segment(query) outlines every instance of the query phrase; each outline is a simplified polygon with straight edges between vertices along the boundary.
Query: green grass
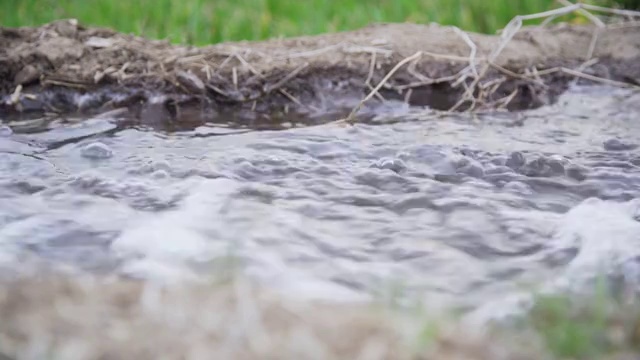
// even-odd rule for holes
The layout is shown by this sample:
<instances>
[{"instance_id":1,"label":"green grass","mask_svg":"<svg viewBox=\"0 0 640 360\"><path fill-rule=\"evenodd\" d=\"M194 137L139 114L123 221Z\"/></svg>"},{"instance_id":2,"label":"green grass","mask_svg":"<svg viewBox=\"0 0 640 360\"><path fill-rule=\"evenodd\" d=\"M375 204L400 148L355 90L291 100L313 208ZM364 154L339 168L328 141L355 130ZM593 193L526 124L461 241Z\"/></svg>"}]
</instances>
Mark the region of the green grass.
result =
<instances>
[{"instance_id":1,"label":"green grass","mask_svg":"<svg viewBox=\"0 0 640 360\"><path fill-rule=\"evenodd\" d=\"M537 358L531 356L542 354L548 355L547 359L564 360L606 360L640 358L640 299L631 288L617 286L602 276L597 280L593 289L576 294L565 293L551 294L538 294L534 291L534 307L513 323L506 322L491 328L487 335L495 335L484 340L488 342L496 341L511 350L520 346L526 346L524 353L530 355L527 359ZM413 306L397 306L397 300L403 298L402 293L404 288L402 284L391 284L389 293L379 298L385 309L393 311L410 309L409 314L423 325L416 341L419 351L437 345L447 324L454 324L460 314L455 312L439 313L435 314L417 304ZM541 348L532 346L534 338L541 340ZM636 354L634 357L615 357L623 355Z\"/></svg>"},{"instance_id":2,"label":"green grass","mask_svg":"<svg viewBox=\"0 0 640 360\"><path fill-rule=\"evenodd\" d=\"M200 45L226 41L251 40L349 30L377 22L405 22L426 23L435 22L446 25L455 25L465 30L492 33L501 28L515 15L539 12L559 7L555 0L504 0L500 1L474 0L345 0L338 2L323 0L181 0L140 0L134 1L98 0L2 0L0 7L0 25L9 27L24 26L34 26L62 18L76 18L83 24L110 27L120 31L153 38L168 39L174 43L186 43ZM598 1L594 0L586 2L601 3L606 0Z\"/></svg>"},{"instance_id":3,"label":"green grass","mask_svg":"<svg viewBox=\"0 0 640 360\"><path fill-rule=\"evenodd\" d=\"M602 282L595 291L587 296L569 296L565 295L545 296L539 296L534 307L528 316L528 322L542 338L549 352L557 359L598 359L609 358L614 354L627 353L638 353L640 349L640 304L634 296L622 296L612 294Z\"/></svg>"}]
</instances>

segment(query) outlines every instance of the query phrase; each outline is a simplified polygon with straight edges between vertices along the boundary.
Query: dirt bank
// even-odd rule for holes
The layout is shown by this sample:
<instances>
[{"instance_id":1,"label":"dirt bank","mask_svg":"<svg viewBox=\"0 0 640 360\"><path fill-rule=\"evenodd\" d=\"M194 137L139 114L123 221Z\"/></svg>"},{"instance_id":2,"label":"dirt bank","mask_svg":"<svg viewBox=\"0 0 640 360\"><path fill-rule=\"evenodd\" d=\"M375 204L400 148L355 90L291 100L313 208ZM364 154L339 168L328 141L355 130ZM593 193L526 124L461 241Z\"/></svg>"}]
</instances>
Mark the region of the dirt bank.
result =
<instances>
[{"instance_id":1,"label":"dirt bank","mask_svg":"<svg viewBox=\"0 0 640 360\"><path fill-rule=\"evenodd\" d=\"M211 359L407 359L530 360L542 358L530 339L518 352L513 345L486 334L433 322L410 313L403 313L383 305L311 303L284 299L259 289L244 281L215 284L193 284L163 287L142 286L140 282L120 280L71 279L45 276L37 279L20 279L0 286L0 358L19 359ZM442 334L428 334L427 325L439 330Z\"/></svg>"},{"instance_id":2,"label":"dirt bank","mask_svg":"<svg viewBox=\"0 0 640 360\"><path fill-rule=\"evenodd\" d=\"M552 101L578 73L583 82L590 75L635 86L640 85L640 27L608 27L599 31L593 51L589 51L596 27L559 25L521 29L494 60L489 57L500 45L501 37L459 32L453 28L434 25L398 24L373 25L356 31L258 42L225 43L206 47L178 46L103 29L83 27L74 20L63 20L35 28L0 28L0 117L8 119L41 112L102 111L127 106L142 118L174 120L205 119L231 112L236 116L282 118L293 112L316 115L353 107L399 63L410 57L384 84L372 102L388 99L404 100L413 105L425 105L442 110L488 109L503 108L514 110L535 107ZM465 87L471 87L474 96L464 98ZM77 94L96 94L92 97L78 97Z\"/></svg>"}]
</instances>

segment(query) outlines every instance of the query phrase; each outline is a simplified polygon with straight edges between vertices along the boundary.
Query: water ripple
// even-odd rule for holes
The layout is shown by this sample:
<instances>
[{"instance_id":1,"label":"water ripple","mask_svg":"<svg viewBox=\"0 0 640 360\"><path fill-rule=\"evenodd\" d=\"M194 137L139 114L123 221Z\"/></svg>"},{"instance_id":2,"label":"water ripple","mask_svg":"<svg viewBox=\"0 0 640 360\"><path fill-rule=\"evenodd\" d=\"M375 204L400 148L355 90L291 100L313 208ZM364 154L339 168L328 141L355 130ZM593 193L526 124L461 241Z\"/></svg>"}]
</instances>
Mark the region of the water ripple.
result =
<instances>
[{"instance_id":1,"label":"water ripple","mask_svg":"<svg viewBox=\"0 0 640 360\"><path fill-rule=\"evenodd\" d=\"M345 127L333 124L276 131L231 131L221 134L206 127L175 133L126 128L112 119L99 118L78 124L53 123L41 131L15 129L0 136L0 252L33 254L53 264L68 264L90 271L102 271L163 280L208 276L231 258L248 274L276 287L313 293L342 290L367 294L399 281L411 294L474 306L517 289L521 282L561 283L590 277L598 266L632 275L640 255L637 200L640 196L640 123L627 113L616 114L609 90L596 89L565 94L559 104L524 112L518 126L509 125L510 114L482 115L478 122L463 114L435 120L432 112L416 109L402 110L402 115L380 114L372 121ZM83 158L82 148L99 142L108 147L108 157ZM640 102L638 94L628 96Z\"/></svg>"}]
</instances>

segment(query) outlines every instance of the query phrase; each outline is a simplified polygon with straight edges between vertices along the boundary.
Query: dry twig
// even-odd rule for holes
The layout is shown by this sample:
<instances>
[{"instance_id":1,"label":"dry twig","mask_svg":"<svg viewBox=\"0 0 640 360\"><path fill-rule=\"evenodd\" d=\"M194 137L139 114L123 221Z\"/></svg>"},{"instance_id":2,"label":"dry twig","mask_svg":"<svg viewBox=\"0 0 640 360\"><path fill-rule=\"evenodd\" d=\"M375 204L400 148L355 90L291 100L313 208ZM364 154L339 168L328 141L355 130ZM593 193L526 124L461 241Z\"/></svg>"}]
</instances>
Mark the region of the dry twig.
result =
<instances>
[{"instance_id":1,"label":"dry twig","mask_svg":"<svg viewBox=\"0 0 640 360\"><path fill-rule=\"evenodd\" d=\"M419 58L423 55L422 52L416 52L415 54L404 59L397 64L379 83L361 102L354 108L346 118L341 120L348 123L352 123L355 115L369 99L375 95L380 89L388 80L391 76L403 66L407 63L414 60Z\"/></svg>"}]
</instances>

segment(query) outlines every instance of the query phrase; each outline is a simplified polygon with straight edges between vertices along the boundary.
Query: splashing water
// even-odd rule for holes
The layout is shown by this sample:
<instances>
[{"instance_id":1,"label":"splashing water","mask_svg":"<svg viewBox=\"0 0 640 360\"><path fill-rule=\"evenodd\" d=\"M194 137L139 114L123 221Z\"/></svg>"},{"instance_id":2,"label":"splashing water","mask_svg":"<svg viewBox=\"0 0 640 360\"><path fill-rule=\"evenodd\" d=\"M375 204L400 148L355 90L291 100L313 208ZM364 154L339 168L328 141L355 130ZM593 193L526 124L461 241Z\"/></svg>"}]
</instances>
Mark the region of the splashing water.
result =
<instances>
[{"instance_id":1,"label":"splashing water","mask_svg":"<svg viewBox=\"0 0 640 360\"><path fill-rule=\"evenodd\" d=\"M40 128L11 123L0 126L0 267L8 274L35 264L64 265L84 271L118 274L160 281L204 280L232 264L269 286L297 295L333 299L362 299L399 283L404 295L465 306L480 307L521 289L522 284L547 284L553 287L581 286L599 273L623 275L631 284L639 281L640 237L640 150L639 94L624 90L597 87L571 89L554 105L517 114L501 113L473 117L461 114L443 117L424 109L388 108L351 127L329 124L276 131L254 131L204 124L195 129L168 132L122 125L119 113L76 122L54 122Z\"/></svg>"}]
</instances>

